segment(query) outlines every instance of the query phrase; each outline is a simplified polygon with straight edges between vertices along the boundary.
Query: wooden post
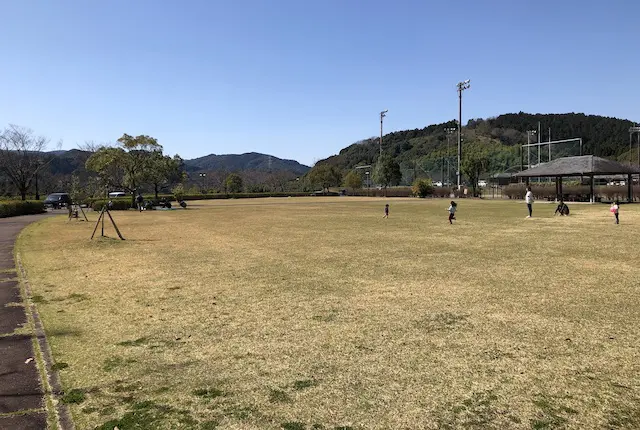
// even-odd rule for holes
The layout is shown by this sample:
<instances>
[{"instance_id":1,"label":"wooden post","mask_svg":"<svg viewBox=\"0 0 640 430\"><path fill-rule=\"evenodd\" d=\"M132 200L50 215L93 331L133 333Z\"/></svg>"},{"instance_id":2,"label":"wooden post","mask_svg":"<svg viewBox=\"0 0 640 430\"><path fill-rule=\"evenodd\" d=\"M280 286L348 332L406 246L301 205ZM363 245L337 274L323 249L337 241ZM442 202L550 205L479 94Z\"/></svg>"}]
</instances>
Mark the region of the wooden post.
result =
<instances>
[{"instance_id":1,"label":"wooden post","mask_svg":"<svg viewBox=\"0 0 640 430\"><path fill-rule=\"evenodd\" d=\"M557 179L559 179L559 187L560 199L563 200L563 193L562 182L562 178L561 176Z\"/></svg>"},{"instance_id":2,"label":"wooden post","mask_svg":"<svg viewBox=\"0 0 640 430\"><path fill-rule=\"evenodd\" d=\"M103 219L104 210L104 206L99 215L99 217L94 228L94 230L91 237L92 240L96 232L98 227L100 224L102 217Z\"/></svg>"},{"instance_id":3,"label":"wooden post","mask_svg":"<svg viewBox=\"0 0 640 430\"><path fill-rule=\"evenodd\" d=\"M628 201L629 203L633 202L633 194L632 175L630 174L627 175L628 195Z\"/></svg>"},{"instance_id":4,"label":"wooden post","mask_svg":"<svg viewBox=\"0 0 640 430\"><path fill-rule=\"evenodd\" d=\"M107 209L107 214L109 217L118 235L121 240L125 240L123 236L121 234L116 224L111 216L109 211Z\"/></svg>"},{"instance_id":5,"label":"wooden post","mask_svg":"<svg viewBox=\"0 0 640 430\"><path fill-rule=\"evenodd\" d=\"M83 209L79 204L78 207L82 213L85 220L86 221L88 222L88 218L87 218L86 214Z\"/></svg>"}]
</instances>

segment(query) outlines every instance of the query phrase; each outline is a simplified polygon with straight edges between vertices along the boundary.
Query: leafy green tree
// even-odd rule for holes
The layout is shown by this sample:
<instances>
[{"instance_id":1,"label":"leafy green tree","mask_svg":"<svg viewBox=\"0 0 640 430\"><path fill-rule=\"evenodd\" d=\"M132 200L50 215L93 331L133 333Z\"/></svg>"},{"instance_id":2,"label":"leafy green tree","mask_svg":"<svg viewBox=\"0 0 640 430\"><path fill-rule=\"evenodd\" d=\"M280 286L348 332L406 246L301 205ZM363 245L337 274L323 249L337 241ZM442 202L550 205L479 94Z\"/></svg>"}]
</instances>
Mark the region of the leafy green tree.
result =
<instances>
[{"instance_id":1,"label":"leafy green tree","mask_svg":"<svg viewBox=\"0 0 640 430\"><path fill-rule=\"evenodd\" d=\"M363 182L361 174L355 170L351 170L346 174L344 181L344 186L353 190L362 188Z\"/></svg>"},{"instance_id":2,"label":"leafy green tree","mask_svg":"<svg viewBox=\"0 0 640 430\"><path fill-rule=\"evenodd\" d=\"M173 187L172 192L174 195L175 199L179 202L183 199L185 192L184 186L183 183L180 183Z\"/></svg>"},{"instance_id":3,"label":"leafy green tree","mask_svg":"<svg viewBox=\"0 0 640 430\"><path fill-rule=\"evenodd\" d=\"M177 183L182 179L183 171L183 162L179 155L173 156L173 158L158 151L152 151L149 156L149 163L146 170L145 181L153 185L155 197L157 201L159 190L162 188Z\"/></svg>"},{"instance_id":4,"label":"leafy green tree","mask_svg":"<svg viewBox=\"0 0 640 430\"><path fill-rule=\"evenodd\" d=\"M226 189L228 193L238 193L242 192L243 186L243 180L239 175L235 173L230 173L227 177L225 181Z\"/></svg>"},{"instance_id":5,"label":"leafy green tree","mask_svg":"<svg viewBox=\"0 0 640 430\"><path fill-rule=\"evenodd\" d=\"M323 191L326 192L330 186L339 186L342 182L342 173L337 167L326 164L316 164L307 174L307 180L314 186L321 186Z\"/></svg>"},{"instance_id":6,"label":"leafy green tree","mask_svg":"<svg viewBox=\"0 0 640 430\"><path fill-rule=\"evenodd\" d=\"M373 176L374 181L382 185L385 189L385 196L386 194L386 188L391 185L398 185L402 179L402 175L399 164L390 154L384 154L379 157L378 161L374 167Z\"/></svg>"},{"instance_id":7,"label":"leafy green tree","mask_svg":"<svg viewBox=\"0 0 640 430\"><path fill-rule=\"evenodd\" d=\"M477 197L478 181L481 175L488 170L489 163L489 158L487 149L482 145L478 143L473 143L465 146L463 152L463 158L461 162L461 173L465 176L472 187L473 195Z\"/></svg>"},{"instance_id":8,"label":"leafy green tree","mask_svg":"<svg viewBox=\"0 0 640 430\"><path fill-rule=\"evenodd\" d=\"M162 147L155 138L144 135L134 137L127 134L118 139L119 147L102 147L90 156L86 163L86 168L98 173L103 180L105 185L121 188L131 193L131 206L135 207L135 192L139 190L140 185L144 182L145 176L149 173L154 152L162 153Z\"/></svg>"},{"instance_id":9,"label":"leafy green tree","mask_svg":"<svg viewBox=\"0 0 640 430\"><path fill-rule=\"evenodd\" d=\"M413 194L419 197L423 198L433 194L434 190L434 187L431 179L425 179L421 178L414 181L412 188Z\"/></svg>"}]
</instances>

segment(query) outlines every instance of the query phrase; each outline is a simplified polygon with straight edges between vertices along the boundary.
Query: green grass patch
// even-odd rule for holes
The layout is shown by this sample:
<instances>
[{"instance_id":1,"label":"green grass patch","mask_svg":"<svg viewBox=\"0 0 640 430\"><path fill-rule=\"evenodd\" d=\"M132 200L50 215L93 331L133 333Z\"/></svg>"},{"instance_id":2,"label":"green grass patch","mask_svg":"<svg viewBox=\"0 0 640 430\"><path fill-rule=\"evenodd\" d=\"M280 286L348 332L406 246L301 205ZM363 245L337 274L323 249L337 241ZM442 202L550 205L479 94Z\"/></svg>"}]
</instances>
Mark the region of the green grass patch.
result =
<instances>
[{"instance_id":1,"label":"green grass patch","mask_svg":"<svg viewBox=\"0 0 640 430\"><path fill-rule=\"evenodd\" d=\"M314 386L317 385L317 381L313 380L298 380L293 383L293 388L298 391L306 389Z\"/></svg>"},{"instance_id":2,"label":"green grass patch","mask_svg":"<svg viewBox=\"0 0 640 430\"><path fill-rule=\"evenodd\" d=\"M64 394L61 399L63 403L70 404L78 404L83 402L86 398L85 392L80 389L72 389Z\"/></svg>"},{"instance_id":3,"label":"green grass patch","mask_svg":"<svg viewBox=\"0 0 640 430\"><path fill-rule=\"evenodd\" d=\"M132 358L125 358L118 356L114 356L108 358L104 360L102 368L105 372L111 372L116 369L129 366L129 365L137 362L137 360Z\"/></svg>"},{"instance_id":4,"label":"green grass patch","mask_svg":"<svg viewBox=\"0 0 640 430\"><path fill-rule=\"evenodd\" d=\"M48 303L48 301L41 295L35 295L31 297L31 300L35 303L40 304L44 303Z\"/></svg>"},{"instance_id":5,"label":"green grass patch","mask_svg":"<svg viewBox=\"0 0 640 430\"><path fill-rule=\"evenodd\" d=\"M142 346L148 344L149 340L149 339L145 337L142 337L137 339L124 341L117 343L117 345L122 346Z\"/></svg>"},{"instance_id":6,"label":"green grass patch","mask_svg":"<svg viewBox=\"0 0 640 430\"><path fill-rule=\"evenodd\" d=\"M269 393L269 401L272 403L290 403L293 401L292 399L285 391L276 389L271 389Z\"/></svg>"},{"instance_id":7,"label":"green grass patch","mask_svg":"<svg viewBox=\"0 0 640 430\"><path fill-rule=\"evenodd\" d=\"M206 399L212 399L217 397L221 397L225 396L225 393L221 390L220 390L213 388L201 388L193 391L193 395Z\"/></svg>"},{"instance_id":8,"label":"green grass patch","mask_svg":"<svg viewBox=\"0 0 640 430\"><path fill-rule=\"evenodd\" d=\"M51 367L51 370L55 371L59 371L65 369L69 367L68 363L62 362L56 362L58 363L54 363Z\"/></svg>"}]
</instances>

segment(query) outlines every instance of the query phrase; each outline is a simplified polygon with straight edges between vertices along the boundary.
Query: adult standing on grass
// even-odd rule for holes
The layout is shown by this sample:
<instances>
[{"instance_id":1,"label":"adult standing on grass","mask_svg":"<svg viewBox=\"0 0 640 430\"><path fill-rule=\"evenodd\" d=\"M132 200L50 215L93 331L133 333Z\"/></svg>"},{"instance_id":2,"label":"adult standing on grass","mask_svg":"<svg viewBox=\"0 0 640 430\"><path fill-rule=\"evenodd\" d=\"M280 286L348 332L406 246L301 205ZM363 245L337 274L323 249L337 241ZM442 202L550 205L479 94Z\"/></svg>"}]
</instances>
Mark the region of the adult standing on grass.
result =
<instances>
[{"instance_id":1,"label":"adult standing on grass","mask_svg":"<svg viewBox=\"0 0 640 430\"><path fill-rule=\"evenodd\" d=\"M143 202L144 200L141 194L139 193L138 192L136 199L138 208L140 212L143 210Z\"/></svg>"},{"instance_id":2,"label":"adult standing on grass","mask_svg":"<svg viewBox=\"0 0 640 430\"><path fill-rule=\"evenodd\" d=\"M530 185L529 187L528 185L527 190L525 197L525 201L527 205L528 210L528 214L527 218L531 218L532 216L532 205L534 201L533 196Z\"/></svg>"}]
</instances>

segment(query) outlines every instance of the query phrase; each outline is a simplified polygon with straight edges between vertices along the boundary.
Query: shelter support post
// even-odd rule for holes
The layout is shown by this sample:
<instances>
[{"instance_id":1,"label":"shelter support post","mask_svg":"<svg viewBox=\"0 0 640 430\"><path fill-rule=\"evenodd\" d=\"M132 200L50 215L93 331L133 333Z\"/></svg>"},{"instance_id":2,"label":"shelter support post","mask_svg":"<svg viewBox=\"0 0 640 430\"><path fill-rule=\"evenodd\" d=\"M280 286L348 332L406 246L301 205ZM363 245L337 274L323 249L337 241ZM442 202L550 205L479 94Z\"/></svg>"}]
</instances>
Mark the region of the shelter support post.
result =
<instances>
[{"instance_id":1,"label":"shelter support post","mask_svg":"<svg viewBox=\"0 0 640 430\"><path fill-rule=\"evenodd\" d=\"M628 201L629 203L633 202L633 192L632 175L630 174L627 175L628 195Z\"/></svg>"},{"instance_id":2,"label":"shelter support post","mask_svg":"<svg viewBox=\"0 0 640 430\"><path fill-rule=\"evenodd\" d=\"M556 177L555 180L556 199L556 201L560 201L561 199L560 191L559 186L560 177Z\"/></svg>"},{"instance_id":3,"label":"shelter support post","mask_svg":"<svg viewBox=\"0 0 640 430\"><path fill-rule=\"evenodd\" d=\"M559 190L560 200L563 200L563 194L562 181L562 177L558 177L558 186Z\"/></svg>"},{"instance_id":4,"label":"shelter support post","mask_svg":"<svg viewBox=\"0 0 640 430\"><path fill-rule=\"evenodd\" d=\"M595 202L594 189L594 177L592 174L590 177L590 203L594 203Z\"/></svg>"}]
</instances>

